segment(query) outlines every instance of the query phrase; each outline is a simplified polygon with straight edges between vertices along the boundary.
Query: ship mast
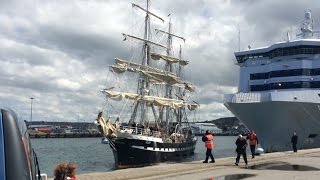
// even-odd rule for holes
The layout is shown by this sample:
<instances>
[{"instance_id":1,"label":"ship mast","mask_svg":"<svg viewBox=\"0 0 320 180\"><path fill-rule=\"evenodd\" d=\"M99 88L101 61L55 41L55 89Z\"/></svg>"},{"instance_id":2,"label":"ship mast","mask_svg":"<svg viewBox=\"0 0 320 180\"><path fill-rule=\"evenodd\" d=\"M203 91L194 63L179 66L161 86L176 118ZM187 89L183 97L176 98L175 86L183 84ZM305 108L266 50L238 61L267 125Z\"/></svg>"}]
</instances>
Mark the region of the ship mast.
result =
<instances>
[{"instance_id":1,"label":"ship mast","mask_svg":"<svg viewBox=\"0 0 320 180\"><path fill-rule=\"evenodd\" d=\"M149 85L148 78L142 75L140 75L138 87L140 89L140 93L141 95L145 95L146 91L143 90L149 90ZM145 30L144 39L150 40L149 28L150 30L150 24L149 9L149 0L147 0L147 7L145 21ZM149 61L148 57L150 52L149 49L149 45L146 41L143 46L143 50L144 56L142 61L142 65L146 65L148 66L150 62ZM146 108L146 103L145 101L141 101L140 105L141 107L141 115L140 124L143 124L145 120ZM147 93L148 95L150 94L148 93ZM140 9L142 9L141 7Z\"/></svg>"},{"instance_id":2,"label":"ship mast","mask_svg":"<svg viewBox=\"0 0 320 180\"><path fill-rule=\"evenodd\" d=\"M169 25L169 29L167 41L167 49L166 54L167 56L171 56L173 54L171 53L172 47L172 43L171 26L171 20L170 18ZM172 86L171 86L167 84L166 87L166 97L168 98L172 98ZM168 127L170 116L170 107L166 107L166 127ZM166 62L165 69L167 71L172 72L172 64L168 62Z\"/></svg>"},{"instance_id":3,"label":"ship mast","mask_svg":"<svg viewBox=\"0 0 320 180\"><path fill-rule=\"evenodd\" d=\"M171 33L172 27L171 19L170 18L168 32L162 30L156 29L154 29L158 32L160 32L168 35L167 42L167 49L166 53L167 57L172 57L172 41L173 37L175 37L185 41L185 38L176 35ZM169 84L166 84L166 98L168 98L172 99L172 92L173 86ZM172 117L172 114L170 110L170 107L166 107L166 117L165 119L166 127L170 127L167 125L169 124L169 120L173 118L170 118L170 114ZM173 67L172 62L168 61L167 61L165 65L165 71L172 72L173 72ZM180 122L181 112L181 111L179 108L177 115L178 122ZM179 65L178 76L179 77L180 77L181 67L181 65ZM164 118L162 116L163 112L163 108L162 111L160 113L160 118ZM179 88L179 92L180 90L182 88ZM180 58L178 59L181 60L181 56ZM181 50L180 51L181 54Z\"/></svg>"},{"instance_id":4,"label":"ship mast","mask_svg":"<svg viewBox=\"0 0 320 180\"><path fill-rule=\"evenodd\" d=\"M182 66L188 65L189 61L181 59L181 49L180 52L180 57L178 58L172 56L172 39L173 37L181 39L185 41L183 37L178 36L171 33L171 19L169 25L169 31L155 30L168 35L166 46L162 45L151 40L150 23L150 18L153 17L162 21L163 19L149 11L149 0L147 0L147 8L145 9L133 3L132 6L144 11L146 13L144 25L144 34L143 38L123 33L124 39L130 38L137 41L141 41L143 43L142 50L142 59L137 63L117 58L115 58L115 65L110 65L111 71L115 73L133 72L139 74L139 76L136 93L117 92L110 89L105 89L101 91L107 96L105 97L118 101L125 99L134 100L134 104L133 111L129 120L129 124L135 123L138 117L141 125L145 124L147 109L151 107L157 127L159 123L166 123L166 127L168 127L169 121L176 115L177 122L181 122L186 107L192 111L199 106L196 104L186 102L183 97L185 90L192 92L194 92L194 87L191 83L181 80L180 78ZM153 85L165 85L165 97L155 96L150 95ZM161 60L165 61L165 67L162 69L151 66L151 59L156 60ZM166 55L159 54L151 52L151 47L157 47L166 49ZM174 94L179 98L173 98L173 88L178 87L177 91L178 95ZM177 72L176 73L173 67L173 63L179 63ZM159 113L158 115L155 106L159 107ZM163 118L165 111L165 119Z\"/></svg>"},{"instance_id":5,"label":"ship mast","mask_svg":"<svg viewBox=\"0 0 320 180\"><path fill-rule=\"evenodd\" d=\"M183 113L185 109L179 108L178 111L177 115L178 113L177 122L180 123L181 123L183 115ZM183 76L182 75L182 66L179 64L177 75L179 77ZM184 93L182 93L182 90L179 86L178 91L178 96L180 96L180 98L184 96ZM179 54L179 58L181 61L182 57L182 49L180 44Z\"/></svg>"},{"instance_id":6,"label":"ship mast","mask_svg":"<svg viewBox=\"0 0 320 180\"><path fill-rule=\"evenodd\" d=\"M150 46L149 44L157 45L157 46L165 48L165 46L159 44L151 41L150 26L150 16L152 16L164 22L164 20L160 17L151 12L150 11L150 0L147 0L147 8L145 9L140 6L136 4L132 3L132 7L136 7L145 12L146 13L145 20L144 39L133 36L125 34L122 34L126 37L135 38L133 39L139 40L144 42L142 50L143 54L143 56L141 64L145 66L149 66L150 64ZM140 105L141 112L140 123L140 124L144 124L145 120L145 117L147 109L146 101L142 100L139 100L135 105L134 110L129 121L129 125L135 122L137 111ZM138 93L142 96L149 95L149 91L150 87L149 78L145 76L142 74L140 74L138 84L138 90L137 88Z\"/></svg>"}]
</instances>

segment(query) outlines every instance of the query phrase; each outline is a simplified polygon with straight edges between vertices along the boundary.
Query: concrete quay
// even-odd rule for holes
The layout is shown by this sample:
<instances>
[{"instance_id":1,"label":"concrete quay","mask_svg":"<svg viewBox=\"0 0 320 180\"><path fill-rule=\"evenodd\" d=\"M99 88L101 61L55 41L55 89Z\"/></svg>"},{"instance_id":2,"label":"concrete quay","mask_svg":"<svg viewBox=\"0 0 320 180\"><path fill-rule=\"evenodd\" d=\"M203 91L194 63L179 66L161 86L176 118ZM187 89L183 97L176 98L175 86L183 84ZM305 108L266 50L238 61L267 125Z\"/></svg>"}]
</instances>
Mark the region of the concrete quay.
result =
<instances>
[{"instance_id":1,"label":"concrete quay","mask_svg":"<svg viewBox=\"0 0 320 180\"><path fill-rule=\"evenodd\" d=\"M241 156L239 167L234 165L235 157L216 159L216 163L202 163L202 161L198 161L178 163L162 163L157 165L139 168L133 168L117 170L109 172L99 172L87 174L81 174L77 175L77 180L117 180L138 179L142 180L159 179L181 180L192 179L197 179L201 180L210 179L218 180L227 179L260 179L265 180L286 179L290 180L293 179L297 180L316 179L318 180L320 176L320 148L316 149L298 150L298 153L289 152L282 152L263 154L253 159L252 160L250 155L248 159L249 163L246 167Z\"/></svg>"}]
</instances>

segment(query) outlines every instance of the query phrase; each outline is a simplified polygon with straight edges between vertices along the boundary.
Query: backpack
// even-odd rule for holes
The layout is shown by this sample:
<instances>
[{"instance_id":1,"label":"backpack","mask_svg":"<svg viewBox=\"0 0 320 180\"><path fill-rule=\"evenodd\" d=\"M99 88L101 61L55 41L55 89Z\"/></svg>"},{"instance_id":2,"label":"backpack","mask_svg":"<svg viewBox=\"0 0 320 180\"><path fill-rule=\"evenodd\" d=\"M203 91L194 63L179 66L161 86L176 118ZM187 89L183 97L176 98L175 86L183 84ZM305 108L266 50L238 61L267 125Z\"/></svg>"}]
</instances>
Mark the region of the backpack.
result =
<instances>
[{"instance_id":1,"label":"backpack","mask_svg":"<svg viewBox=\"0 0 320 180\"><path fill-rule=\"evenodd\" d=\"M206 136L204 134L202 137L202 141L205 142L208 140Z\"/></svg>"}]
</instances>

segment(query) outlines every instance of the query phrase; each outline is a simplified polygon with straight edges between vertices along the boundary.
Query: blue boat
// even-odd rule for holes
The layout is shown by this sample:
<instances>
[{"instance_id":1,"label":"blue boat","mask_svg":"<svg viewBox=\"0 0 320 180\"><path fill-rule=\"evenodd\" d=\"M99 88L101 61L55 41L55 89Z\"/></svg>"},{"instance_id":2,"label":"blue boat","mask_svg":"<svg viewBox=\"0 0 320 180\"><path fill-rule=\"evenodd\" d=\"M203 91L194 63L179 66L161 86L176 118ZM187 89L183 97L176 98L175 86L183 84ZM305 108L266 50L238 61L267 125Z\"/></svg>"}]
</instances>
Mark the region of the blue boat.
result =
<instances>
[{"instance_id":1,"label":"blue boat","mask_svg":"<svg viewBox=\"0 0 320 180\"><path fill-rule=\"evenodd\" d=\"M109 144L109 140L107 138L103 137L101 140L101 143L104 144Z\"/></svg>"}]
</instances>

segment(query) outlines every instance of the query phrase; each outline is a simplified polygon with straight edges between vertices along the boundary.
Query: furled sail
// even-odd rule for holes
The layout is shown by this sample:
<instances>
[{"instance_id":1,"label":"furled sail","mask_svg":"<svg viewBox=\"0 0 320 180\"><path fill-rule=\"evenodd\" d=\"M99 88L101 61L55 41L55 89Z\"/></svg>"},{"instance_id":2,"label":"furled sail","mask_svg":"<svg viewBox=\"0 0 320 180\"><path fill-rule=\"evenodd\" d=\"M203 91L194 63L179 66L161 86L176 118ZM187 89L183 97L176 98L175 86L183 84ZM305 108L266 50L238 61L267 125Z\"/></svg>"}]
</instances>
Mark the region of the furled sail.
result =
<instances>
[{"instance_id":1,"label":"furled sail","mask_svg":"<svg viewBox=\"0 0 320 180\"><path fill-rule=\"evenodd\" d=\"M180 65L184 65L183 66L188 64L189 62L190 61L182 60L181 60L177 58L170 56L163 55L154 53L151 53L151 58L154 60L158 60L163 59L163 60L168 62L171 63L179 63Z\"/></svg>"},{"instance_id":2,"label":"furled sail","mask_svg":"<svg viewBox=\"0 0 320 180\"><path fill-rule=\"evenodd\" d=\"M184 82L185 89L191 92L194 92L195 91L195 87L193 86L194 85L188 82Z\"/></svg>"},{"instance_id":3,"label":"furled sail","mask_svg":"<svg viewBox=\"0 0 320 180\"><path fill-rule=\"evenodd\" d=\"M102 90L103 93L109 98L113 100L120 101L124 99L128 99L137 101L140 100L146 101L148 105L151 105L169 107L176 109L179 108L186 107L190 110L193 110L197 108L198 106L197 104L189 103L184 102L186 101L176 99L172 99L154 96L138 95L140 94L131 93L127 93L114 91L106 90Z\"/></svg>"},{"instance_id":4,"label":"furled sail","mask_svg":"<svg viewBox=\"0 0 320 180\"><path fill-rule=\"evenodd\" d=\"M151 79L152 79L157 82L164 82L171 85L180 83L180 82L177 76L169 74L160 73L148 71L139 71L142 73L146 76L150 78Z\"/></svg>"},{"instance_id":5,"label":"furled sail","mask_svg":"<svg viewBox=\"0 0 320 180\"><path fill-rule=\"evenodd\" d=\"M110 67L112 72L118 73L118 74L126 72L128 69L127 67L123 66L117 66L112 65L108 66Z\"/></svg>"},{"instance_id":6,"label":"furled sail","mask_svg":"<svg viewBox=\"0 0 320 180\"><path fill-rule=\"evenodd\" d=\"M118 73L122 73L126 71L134 72L138 72L149 78L151 84L166 84L174 86L184 87L186 89L191 92L194 92L195 90L194 86L191 83L182 81L173 73L168 71L166 71L159 69L130 62L116 58L115 59L117 65L114 65L110 66L113 72Z\"/></svg>"},{"instance_id":7,"label":"furled sail","mask_svg":"<svg viewBox=\"0 0 320 180\"><path fill-rule=\"evenodd\" d=\"M152 72L162 73L164 74L175 75L175 73L152 67L139 64L131 62L117 58L115 58L116 65L114 65L110 66L114 72L118 73L119 70L119 73L126 72L124 71L129 71L133 72L137 70L142 70Z\"/></svg>"}]
</instances>

